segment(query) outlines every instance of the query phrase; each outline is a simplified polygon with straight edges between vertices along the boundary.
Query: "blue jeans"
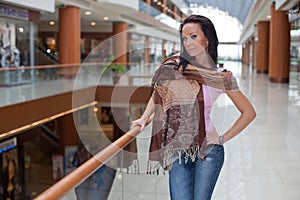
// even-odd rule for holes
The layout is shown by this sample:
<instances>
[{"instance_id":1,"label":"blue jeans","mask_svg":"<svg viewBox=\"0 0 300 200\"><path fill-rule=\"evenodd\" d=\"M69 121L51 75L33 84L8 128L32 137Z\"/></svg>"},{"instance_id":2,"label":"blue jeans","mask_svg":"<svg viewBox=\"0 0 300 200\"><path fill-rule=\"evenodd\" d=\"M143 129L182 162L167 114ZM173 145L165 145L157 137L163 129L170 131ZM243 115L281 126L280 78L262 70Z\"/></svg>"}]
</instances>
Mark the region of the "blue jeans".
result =
<instances>
[{"instance_id":1,"label":"blue jeans","mask_svg":"<svg viewBox=\"0 0 300 200\"><path fill-rule=\"evenodd\" d=\"M209 148L207 152L207 156L205 160L201 160L197 157L194 163L190 158L186 164L183 158L180 165L178 159L172 163L173 165L169 173L169 181L171 200L210 200L222 167L224 162L224 147L221 145L214 145Z\"/></svg>"}]
</instances>

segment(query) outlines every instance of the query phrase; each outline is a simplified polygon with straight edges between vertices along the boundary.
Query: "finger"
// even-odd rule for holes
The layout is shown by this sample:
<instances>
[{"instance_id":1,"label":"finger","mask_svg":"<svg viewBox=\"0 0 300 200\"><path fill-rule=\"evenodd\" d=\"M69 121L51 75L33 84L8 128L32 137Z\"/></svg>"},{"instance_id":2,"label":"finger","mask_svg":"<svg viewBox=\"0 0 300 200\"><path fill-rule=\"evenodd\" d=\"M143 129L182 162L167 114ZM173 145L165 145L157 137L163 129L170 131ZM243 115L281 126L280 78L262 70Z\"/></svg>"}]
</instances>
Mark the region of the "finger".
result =
<instances>
[{"instance_id":1,"label":"finger","mask_svg":"<svg viewBox=\"0 0 300 200\"><path fill-rule=\"evenodd\" d=\"M137 126L136 122L135 124L134 122L131 126L131 129Z\"/></svg>"}]
</instances>

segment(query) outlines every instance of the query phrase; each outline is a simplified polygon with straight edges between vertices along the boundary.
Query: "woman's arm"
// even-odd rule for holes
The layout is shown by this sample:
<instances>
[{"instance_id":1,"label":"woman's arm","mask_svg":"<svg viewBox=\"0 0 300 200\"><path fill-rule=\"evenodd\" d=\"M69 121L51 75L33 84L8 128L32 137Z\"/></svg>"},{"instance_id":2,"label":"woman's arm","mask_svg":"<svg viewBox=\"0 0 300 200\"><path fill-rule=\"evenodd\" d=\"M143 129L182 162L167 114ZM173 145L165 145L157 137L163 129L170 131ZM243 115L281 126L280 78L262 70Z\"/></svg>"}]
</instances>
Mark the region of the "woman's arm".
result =
<instances>
[{"instance_id":1,"label":"woman's arm","mask_svg":"<svg viewBox=\"0 0 300 200\"><path fill-rule=\"evenodd\" d=\"M241 113L239 117L234 123L223 135L223 143L227 142L228 141L237 135L253 121L256 116L256 113L252 105L246 96L240 91L226 91L226 93L233 102L234 104Z\"/></svg>"},{"instance_id":2,"label":"woman's arm","mask_svg":"<svg viewBox=\"0 0 300 200\"><path fill-rule=\"evenodd\" d=\"M131 128L135 127L136 126L141 126L141 130L142 132L145 127L147 121L154 111L155 107L155 105L153 99L153 93L149 100L146 108L144 112L141 117L141 118L138 119L132 122L132 124Z\"/></svg>"}]
</instances>

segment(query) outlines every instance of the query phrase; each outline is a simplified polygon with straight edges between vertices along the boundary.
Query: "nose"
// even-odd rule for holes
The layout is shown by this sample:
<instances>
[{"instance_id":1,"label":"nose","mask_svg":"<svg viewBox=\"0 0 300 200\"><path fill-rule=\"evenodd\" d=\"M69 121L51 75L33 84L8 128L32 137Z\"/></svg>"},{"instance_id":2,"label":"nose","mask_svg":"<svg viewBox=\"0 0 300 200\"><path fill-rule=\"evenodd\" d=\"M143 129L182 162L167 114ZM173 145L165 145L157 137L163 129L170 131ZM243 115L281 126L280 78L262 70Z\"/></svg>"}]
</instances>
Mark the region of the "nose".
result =
<instances>
[{"instance_id":1,"label":"nose","mask_svg":"<svg viewBox=\"0 0 300 200\"><path fill-rule=\"evenodd\" d=\"M186 46L189 46L193 43L191 39L189 38L187 38L185 42Z\"/></svg>"}]
</instances>

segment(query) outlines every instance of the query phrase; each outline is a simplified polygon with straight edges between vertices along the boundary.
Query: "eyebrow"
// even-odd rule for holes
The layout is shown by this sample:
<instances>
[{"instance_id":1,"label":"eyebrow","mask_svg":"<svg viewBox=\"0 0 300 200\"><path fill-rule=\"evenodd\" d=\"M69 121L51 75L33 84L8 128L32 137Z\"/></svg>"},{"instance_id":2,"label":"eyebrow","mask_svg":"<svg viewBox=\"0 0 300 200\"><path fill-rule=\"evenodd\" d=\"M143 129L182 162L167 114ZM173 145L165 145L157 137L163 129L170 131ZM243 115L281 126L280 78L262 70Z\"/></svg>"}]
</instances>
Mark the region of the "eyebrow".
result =
<instances>
[{"instance_id":1,"label":"eyebrow","mask_svg":"<svg viewBox=\"0 0 300 200\"><path fill-rule=\"evenodd\" d=\"M198 35L199 34L195 32L192 32L188 34L190 35L194 35L194 34Z\"/></svg>"}]
</instances>

